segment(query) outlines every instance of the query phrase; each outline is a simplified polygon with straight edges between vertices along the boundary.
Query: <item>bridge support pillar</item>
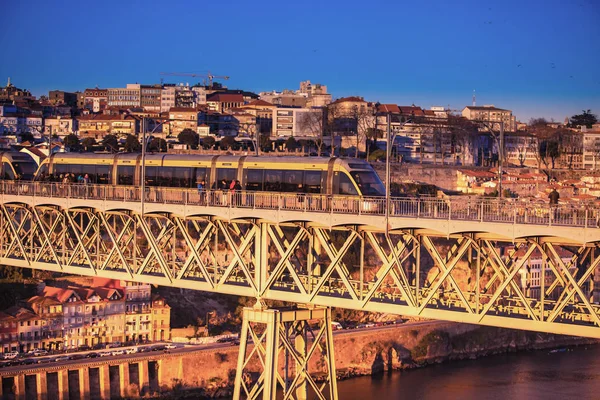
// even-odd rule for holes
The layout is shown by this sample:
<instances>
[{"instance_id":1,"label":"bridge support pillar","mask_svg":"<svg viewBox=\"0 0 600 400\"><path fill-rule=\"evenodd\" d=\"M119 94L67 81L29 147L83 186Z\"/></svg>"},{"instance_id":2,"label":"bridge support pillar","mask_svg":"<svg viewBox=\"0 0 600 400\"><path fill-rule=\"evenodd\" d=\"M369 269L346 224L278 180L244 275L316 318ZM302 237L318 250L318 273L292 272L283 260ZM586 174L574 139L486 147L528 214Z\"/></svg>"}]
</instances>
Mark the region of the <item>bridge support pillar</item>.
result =
<instances>
[{"instance_id":1,"label":"bridge support pillar","mask_svg":"<svg viewBox=\"0 0 600 400\"><path fill-rule=\"evenodd\" d=\"M89 368L87 367L83 367L79 369L79 378L80 396L82 400L88 400L90 397L90 387L89 372Z\"/></svg>"},{"instance_id":2,"label":"bridge support pillar","mask_svg":"<svg viewBox=\"0 0 600 400\"><path fill-rule=\"evenodd\" d=\"M237 366L233 398L237 400L244 397L250 400L260 399L267 400L275 400L278 385L283 392L283 398L307 399L308 386L321 393L323 398L337 400L337 386L331 322L331 310L327 308L283 308L279 309L245 308L243 314L243 322L240 340L240 349ZM317 385L308 370L310 359L320 355L324 357L323 370L314 372L326 372L326 380ZM313 339L310 347L307 340L309 336ZM249 352L248 345L252 341L253 347Z\"/></svg>"},{"instance_id":3,"label":"bridge support pillar","mask_svg":"<svg viewBox=\"0 0 600 400\"><path fill-rule=\"evenodd\" d=\"M18 400L22 400L26 398L25 387L25 374L19 374L14 378L15 394L15 399Z\"/></svg>"},{"instance_id":4,"label":"bridge support pillar","mask_svg":"<svg viewBox=\"0 0 600 400\"><path fill-rule=\"evenodd\" d=\"M130 377L129 364L128 362L120 364L119 365L120 387L120 393L121 397L125 398L129 396Z\"/></svg>"},{"instance_id":5,"label":"bridge support pillar","mask_svg":"<svg viewBox=\"0 0 600 400\"><path fill-rule=\"evenodd\" d=\"M147 360L143 360L138 363L139 385L139 396L143 396L149 393L149 365Z\"/></svg>"},{"instance_id":6,"label":"bridge support pillar","mask_svg":"<svg viewBox=\"0 0 600 400\"><path fill-rule=\"evenodd\" d=\"M100 397L103 399L110 399L111 396L110 383L109 366L110 365L106 364L99 367L99 377Z\"/></svg>"},{"instance_id":7,"label":"bridge support pillar","mask_svg":"<svg viewBox=\"0 0 600 400\"><path fill-rule=\"evenodd\" d=\"M47 373L45 372L40 372L36 374L37 398L39 400L46 400L47 398Z\"/></svg>"},{"instance_id":8,"label":"bridge support pillar","mask_svg":"<svg viewBox=\"0 0 600 400\"><path fill-rule=\"evenodd\" d=\"M58 387L58 392L59 400L65 400L69 399L69 388L68 369L62 369L57 371Z\"/></svg>"}]
</instances>

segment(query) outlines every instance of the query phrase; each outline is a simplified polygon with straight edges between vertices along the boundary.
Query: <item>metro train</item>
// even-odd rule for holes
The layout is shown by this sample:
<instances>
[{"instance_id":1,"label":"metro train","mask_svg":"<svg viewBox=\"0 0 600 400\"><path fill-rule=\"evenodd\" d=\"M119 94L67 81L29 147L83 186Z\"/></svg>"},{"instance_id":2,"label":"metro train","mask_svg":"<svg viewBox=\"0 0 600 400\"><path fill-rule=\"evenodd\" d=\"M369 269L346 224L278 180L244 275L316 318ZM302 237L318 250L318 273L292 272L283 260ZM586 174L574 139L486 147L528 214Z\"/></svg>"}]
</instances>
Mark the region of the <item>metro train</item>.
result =
<instances>
[{"instance_id":1,"label":"metro train","mask_svg":"<svg viewBox=\"0 0 600 400\"><path fill-rule=\"evenodd\" d=\"M37 164L29 154L21 152L16 152L1 152L0 155L1 162L0 171L0 176L2 180L33 180L37 168Z\"/></svg>"},{"instance_id":2,"label":"metro train","mask_svg":"<svg viewBox=\"0 0 600 400\"><path fill-rule=\"evenodd\" d=\"M242 188L249 191L291 192L371 196L385 196L385 188L375 171L367 162L362 160L322 157L274 157L152 154L145 156L145 181L148 186L196 188L198 183L204 181L206 189L219 189L228 188L233 179L239 181ZM61 175L69 173L78 176L87 174L90 183L97 184L139 186L141 181L141 154L116 154L57 153L42 161L34 180L59 180Z\"/></svg>"}]
</instances>

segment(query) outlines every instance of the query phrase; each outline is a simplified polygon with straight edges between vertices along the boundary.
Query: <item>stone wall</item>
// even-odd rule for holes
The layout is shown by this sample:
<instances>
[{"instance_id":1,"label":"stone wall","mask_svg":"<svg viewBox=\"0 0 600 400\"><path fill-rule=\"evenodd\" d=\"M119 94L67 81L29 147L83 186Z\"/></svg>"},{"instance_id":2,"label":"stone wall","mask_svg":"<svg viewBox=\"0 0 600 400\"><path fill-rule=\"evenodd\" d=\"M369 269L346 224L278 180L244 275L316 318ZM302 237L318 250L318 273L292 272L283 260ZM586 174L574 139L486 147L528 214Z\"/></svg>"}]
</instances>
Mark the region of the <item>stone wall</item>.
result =
<instances>
[{"instance_id":1,"label":"stone wall","mask_svg":"<svg viewBox=\"0 0 600 400\"><path fill-rule=\"evenodd\" d=\"M426 164L392 164L391 169L391 182L402 182L411 181L435 185L442 189L453 191L457 189L457 167L451 166L432 165ZM371 164L382 180L385 184L385 163L375 162Z\"/></svg>"},{"instance_id":2,"label":"stone wall","mask_svg":"<svg viewBox=\"0 0 600 400\"><path fill-rule=\"evenodd\" d=\"M406 324L391 328L356 331L345 331L334 336L337 373L340 379L356 376L374 374L389 370L396 370L419 367L432 363L437 363L456 359L475 358L493 354L533 349L557 347L570 345L594 343L592 340L572 337L444 322ZM195 391L202 395L214 397L231 395L238 353L238 346L191 353L181 357L165 358L159 367L161 390L178 392ZM320 374L323 363L315 359L311 363L311 373ZM249 368L258 372L258 366L254 365Z\"/></svg>"}]
</instances>

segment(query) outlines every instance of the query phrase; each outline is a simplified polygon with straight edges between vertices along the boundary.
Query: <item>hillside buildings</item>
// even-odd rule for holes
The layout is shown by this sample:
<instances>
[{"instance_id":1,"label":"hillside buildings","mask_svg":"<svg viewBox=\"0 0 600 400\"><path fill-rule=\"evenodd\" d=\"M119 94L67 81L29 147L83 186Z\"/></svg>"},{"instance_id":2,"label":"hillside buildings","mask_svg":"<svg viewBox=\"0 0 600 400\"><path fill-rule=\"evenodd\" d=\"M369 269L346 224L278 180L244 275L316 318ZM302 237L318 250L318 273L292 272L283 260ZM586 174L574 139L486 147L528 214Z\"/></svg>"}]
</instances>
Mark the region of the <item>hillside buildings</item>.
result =
<instances>
[{"instance_id":1,"label":"hillside buildings","mask_svg":"<svg viewBox=\"0 0 600 400\"><path fill-rule=\"evenodd\" d=\"M25 304L9 308L0 313L0 344L2 352L16 351L23 352L38 348L49 349L75 349L82 346L90 346L114 342L136 342L170 340L170 308L161 296L152 295L150 285L106 279L95 278L90 286L44 287L39 294L27 300Z\"/></svg>"}]
</instances>

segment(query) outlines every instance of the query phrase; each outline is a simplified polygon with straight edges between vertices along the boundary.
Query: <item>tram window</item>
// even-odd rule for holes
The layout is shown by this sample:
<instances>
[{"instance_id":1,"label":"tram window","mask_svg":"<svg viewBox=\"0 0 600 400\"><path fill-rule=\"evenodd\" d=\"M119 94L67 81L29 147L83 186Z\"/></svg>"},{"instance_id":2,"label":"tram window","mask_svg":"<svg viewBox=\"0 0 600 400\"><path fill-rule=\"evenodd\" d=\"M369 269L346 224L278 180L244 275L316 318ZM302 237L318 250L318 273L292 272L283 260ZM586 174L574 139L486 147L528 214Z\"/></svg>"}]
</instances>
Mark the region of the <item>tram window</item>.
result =
<instances>
[{"instance_id":1,"label":"tram window","mask_svg":"<svg viewBox=\"0 0 600 400\"><path fill-rule=\"evenodd\" d=\"M334 177L334 187L333 194L352 195L356 195L358 194L351 179L345 173L335 172Z\"/></svg>"},{"instance_id":2,"label":"tram window","mask_svg":"<svg viewBox=\"0 0 600 400\"><path fill-rule=\"evenodd\" d=\"M371 171L352 171L351 174L360 189L363 196L385 196L385 188L383 184L375 172Z\"/></svg>"},{"instance_id":3,"label":"tram window","mask_svg":"<svg viewBox=\"0 0 600 400\"><path fill-rule=\"evenodd\" d=\"M96 183L96 166L94 165L82 165L77 167L79 167L78 175L79 173L83 176L88 175L89 181L91 183Z\"/></svg>"},{"instance_id":4,"label":"tram window","mask_svg":"<svg viewBox=\"0 0 600 400\"><path fill-rule=\"evenodd\" d=\"M112 167L107 165L96 166L97 182L97 183L102 184L110 184L112 180L111 179L111 171Z\"/></svg>"},{"instance_id":5,"label":"tram window","mask_svg":"<svg viewBox=\"0 0 600 400\"><path fill-rule=\"evenodd\" d=\"M173 182L171 186L189 188L193 186L192 177L193 168L181 167L174 167L173 170Z\"/></svg>"},{"instance_id":6,"label":"tram window","mask_svg":"<svg viewBox=\"0 0 600 400\"><path fill-rule=\"evenodd\" d=\"M274 170L265 170L264 187L264 191L272 191L277 192L281 191L281 185L283 172Z\"/></svg>"},{"instance_id":7,"label":"tram window","mask_svg":"<svg viewBox=\"0 0 600 400\"><path fill-rule=\"evenodd\" d=\"M171 167L164 167L157 169L156 183L156 185L166 187L175 186L173 177L175 168Z\"/></svg>"},{"instance_id":8,"label":"tram window","mask_svg":"<svg viewBox=\"0 0 600 400\"><path fill-rule=\"evenodd\" d=\"M13 167L15 171L19 178L25 180L29 180L33 179L36 167L35 163L27 162L13 162Z\"/></svg>"},{"instance_id":9,"label":"tram window","mask_svg":"<svg viewBox=\"0 0 600 400\"><path fill-rule=\"evenodd\" d=\"M284 171L283 176L284 177L282 185L281 190L285 192L292 192L303 191L303 171L291 170L293 171Z\"/></svg>"},{"instance_id":10,"label":"tram window","mask_svg":"<svg viewBox=\"0 0 600 400\"><path fill-rule=\"evenodd\" d=\"M251 191L263 191L263 170L247 170L246 183L246 190Z\"/></svg>"},{"instance_id":11,"label":"tram window","mask_svg":"<svg viewBox=\"0 0 600 400\"><path fill-rule=\"evenodd\" d=\"M14 180L15 178L15 176L12 168L10 164L5 162L2 167L3 167L3 179L10 180Z\"/></svg>"},{"instance_id":12,"label":"tram window","mask_svg":"<svg viewBox=\"0 0 600 400\"><path fill-rule=\"evenodd\" d=\"M146 168L145 177L146 185L151 186L158 186L157 175L157 173L158 167L154 166L147 166Z\"/></svg>"},{"instance_id":13,"label":"tram window","mask_svg":"<svg viewBox=\"0 0 600 400\"><path fill-rule=\"evenodd\" d=\"M233 168L218 168L217 171L216 177L217 185L220 185L222 180L225 180L227 185L227 190L232 180L237 179L237 169Z\"/></svg>"},{"instance_id":14,"label":"tram window","mask_svg":"<svg viewBox=\"0 0 600 400\"><path fill-rule=\"evenodd\" d=\"M195 174L192 176L196 178L196 183L200 182L203 180L207 181L208 183L208 178L206 172L206 168L195 168Z\"/></svg>"},{"instance_id":15,"label":"tram window","mask_svg":"<svg viewBox=\"0 0 600 400\"><path fill-rule=\"evenodd\" d=\"M134 179L135 167L133 166L118 166L117 169L117 177L118 175L117 183L120 185L133 185L134 183Z\"/></svg>"},{"instance_id":16,"label":"tram window","mask_svg":"<svg viewBox=\"0 0 600 400\"><path fill-rule=\"evenodd\" d=\"M53 170L53 174L55 177L59 177L62 174L70 173L71 172L70 165L64 164L55 164Z\"/></svg>"},{"instance_id":17,"label":"tram window","mask_svg":"<svg viewBox=\"0 0 600 400\"><path fill-rule=\"evenodd\" d=\"M304 176L304 191L307 193L321 193L322 181L321 183L322 175L322 171L305 171Z\"/></svg>"}]
</instances>

